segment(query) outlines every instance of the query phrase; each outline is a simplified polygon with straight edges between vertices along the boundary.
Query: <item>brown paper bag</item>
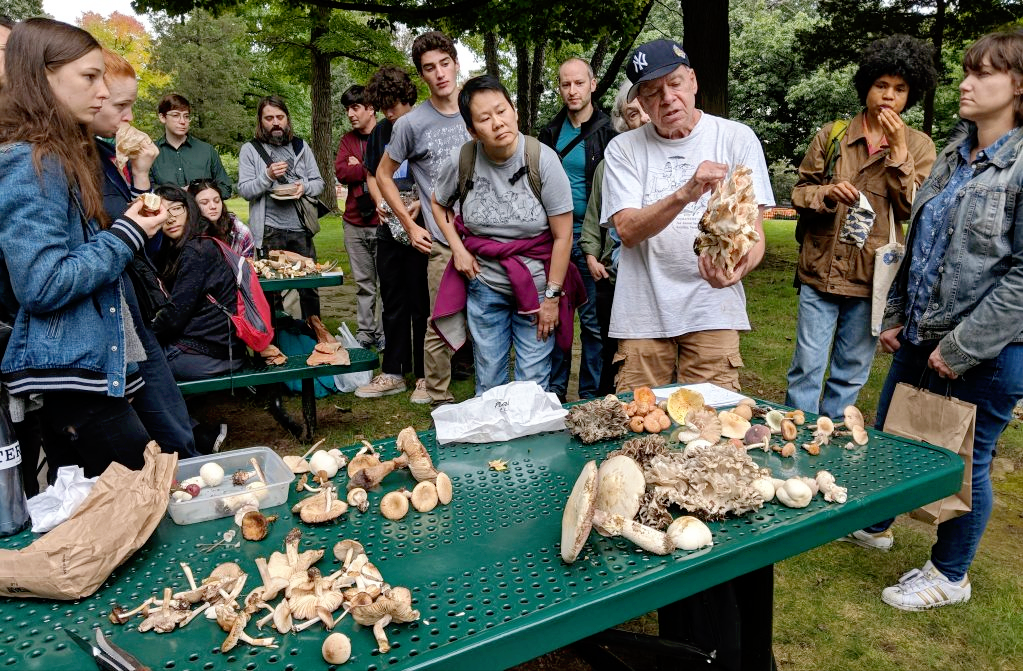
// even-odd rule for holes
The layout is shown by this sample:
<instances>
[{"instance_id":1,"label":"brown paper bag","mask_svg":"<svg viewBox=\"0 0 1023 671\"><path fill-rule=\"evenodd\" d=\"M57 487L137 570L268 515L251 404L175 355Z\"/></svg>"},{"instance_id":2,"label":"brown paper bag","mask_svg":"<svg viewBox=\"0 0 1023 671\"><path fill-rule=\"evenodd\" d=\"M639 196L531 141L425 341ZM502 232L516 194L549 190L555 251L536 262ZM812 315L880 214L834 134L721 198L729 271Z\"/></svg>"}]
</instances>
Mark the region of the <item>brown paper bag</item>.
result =
<instances>
[{"instance_id":1,"label":"brown paper bag","mask_svg":"<svg viewBox=\"0 0 1023 671\"><path fill-rule=\"evenodd\" d=\"M911 512L911 517L934 525L961 516L971 510L972 494L972 459L976 414L976 405L958 399L940 395L900 382L896 387L886 419L883 430L888 433L944 448L958 454L965 463L961 488L957 493L928 504Z\"/></svg>"},{"instance_id":2,"label":"brown paper bag","mask_svg":"<svg viewBox=\"0 0 1023 671\"><path fill-rule=\"evenodd\" d=\"M177 467L177 454L163 454L155 442L150 442L145 451L145 464L141 471L134 471L114 462L102 473L88 496L70 518L25 548L18 550L0 550L0 595L12 597L31 597L72 600L93 594L114 570L146 542L167 511L170 487Z\"/></svg>"}]
</instances>

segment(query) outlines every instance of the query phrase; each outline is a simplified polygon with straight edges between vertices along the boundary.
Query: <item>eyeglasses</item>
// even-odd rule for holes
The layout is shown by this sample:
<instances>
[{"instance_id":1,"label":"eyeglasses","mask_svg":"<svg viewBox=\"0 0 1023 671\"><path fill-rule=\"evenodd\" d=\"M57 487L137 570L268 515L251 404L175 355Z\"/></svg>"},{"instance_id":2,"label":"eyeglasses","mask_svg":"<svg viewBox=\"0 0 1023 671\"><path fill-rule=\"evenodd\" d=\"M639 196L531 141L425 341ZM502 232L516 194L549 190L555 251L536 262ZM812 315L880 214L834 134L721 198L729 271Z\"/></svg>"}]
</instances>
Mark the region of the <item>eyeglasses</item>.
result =
<instances>
[{"instance_id":1,"label":"eyeglasses","mask_svg":"<svg viewBox=\"0 0 1023 671\"><path fill-rule=\"evenodd\" d=\"M168 211L171 215L176 216L183 214L186 212L185 206L179 203L175 203L168 206Z\"/></svg>"},{"instance_id":2,"label":"eyeglasses","mask_svg":"<svg viewBox=\"0 0 1023 671\"><path fill-rule=\"evenodd\" d=\"M164 116L169 119L176 120L190 121L191 118L190 113L184 112L177 112L173 111L165 114Z\"/></svg>"}]
</instances>

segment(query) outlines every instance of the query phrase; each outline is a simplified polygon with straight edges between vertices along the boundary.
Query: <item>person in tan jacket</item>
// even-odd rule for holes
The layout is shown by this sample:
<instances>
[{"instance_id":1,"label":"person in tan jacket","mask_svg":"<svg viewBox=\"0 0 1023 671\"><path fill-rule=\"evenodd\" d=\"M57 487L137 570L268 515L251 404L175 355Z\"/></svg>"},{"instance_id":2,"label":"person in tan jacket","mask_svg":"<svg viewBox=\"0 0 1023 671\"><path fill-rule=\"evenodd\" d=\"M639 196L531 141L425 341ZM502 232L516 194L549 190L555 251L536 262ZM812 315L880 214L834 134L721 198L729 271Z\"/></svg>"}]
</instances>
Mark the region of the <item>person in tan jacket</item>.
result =
<instances>
[{"instance_id":1,"label":"person in tan jacket","mask_svg":"<svg viewBox=\"0 0 1023 671\"><path fill-rule=\"evenodd\" d=\"M786 405L836 418L847 405L855 403L860 389L868 378L878 338L871 332L871 300L875 250L889 241L891 221L907 220L916 188L926 178L935 159L935 146L926 134L908 127L900 116L936 84L930 45L903 34L873 41L865 51L853 81L864 109L849 121L845 130L835 134L831 123L818 130L799 168L799 179L792 193L792 202L800 216L800 227L804 232L798 261L799 305L795 350L787 379ZM861 220L860 226L846 220L850 209L861 205L861 195L874 213L873 222ZM827 165L829 140L838 136L832 165ZM904 238L901 225L896 225L895 237L901 242ZM823 378L830 364L830 376L825 384Z\"/></svg>"}]
</instances>

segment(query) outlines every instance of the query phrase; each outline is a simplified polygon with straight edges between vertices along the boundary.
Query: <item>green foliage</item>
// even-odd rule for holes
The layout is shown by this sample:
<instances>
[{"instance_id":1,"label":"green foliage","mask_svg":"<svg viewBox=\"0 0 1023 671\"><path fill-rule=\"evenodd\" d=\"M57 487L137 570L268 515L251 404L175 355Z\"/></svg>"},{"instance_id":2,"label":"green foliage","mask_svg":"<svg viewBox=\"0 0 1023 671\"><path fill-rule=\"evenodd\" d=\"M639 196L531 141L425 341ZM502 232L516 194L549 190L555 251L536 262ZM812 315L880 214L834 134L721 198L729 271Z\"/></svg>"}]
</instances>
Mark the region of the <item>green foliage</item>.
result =
<instances>
[{"instance_id":1,"label":"green foliage","mask_svg":"<svg viewBox=\"0 0 1023 671\"><path fill-rule=\"evenodd\" d=\"M245 23L235 16L226 14L216 17L203 10L196 10L186 17L176 19L159 15L153 21L159 40L154 54L156 67L172 75L171 87L189 100L192 106L192 132L198 137L215 145L233 149L251 134L255 116L247 111L243 101L257 57L247 45Z\"/></svg>"},{"instance_id":2,"label":"green foliage","mask_svg":"<svg viewBox=\"0 0 1023 671\"><path fill-rule=\"evenodd\" d=\"M22 20L35 17L50 17L44 10L42 0L0 0L0 15L4 15L15 20Z\"/></svg>"}]
</instances>

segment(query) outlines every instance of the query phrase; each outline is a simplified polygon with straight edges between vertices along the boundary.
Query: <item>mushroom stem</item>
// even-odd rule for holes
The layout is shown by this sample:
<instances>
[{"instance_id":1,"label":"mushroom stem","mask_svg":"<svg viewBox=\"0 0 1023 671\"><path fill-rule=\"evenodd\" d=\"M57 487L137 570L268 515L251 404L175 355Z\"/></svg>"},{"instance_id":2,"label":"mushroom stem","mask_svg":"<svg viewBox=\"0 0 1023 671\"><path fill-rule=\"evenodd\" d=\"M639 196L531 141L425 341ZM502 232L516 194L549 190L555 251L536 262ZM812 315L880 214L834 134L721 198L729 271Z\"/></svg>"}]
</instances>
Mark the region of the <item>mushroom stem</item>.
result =
<instances>
[{"instance_id":1,"label":"mushroom stem","mask_svg":"<svg viewBox=\"0 0 1023 671\"><path fill-rule=\"evenodd\" d=\"M250 460L250 462L260 482L261 482L265 485L267 482L262 470L260 467L256 458L252 457Z\"/></svg>"},{"instance_id":2,"label":"mushroom stem","mask_svg":"<svg viewBox=\"0 0 1023 671\"><path fill-rule=\"evenodd\" d=\"M374 636L377 642L380 653L387 653L390 649L389 641L386 635L385 627L391 622L392 616L388 614L384 614L373 626L373 630Z\"/></svg>"},{"instance_id":3,"label":"mushroom stem","mask_svg":"<svg viewBox=\"0 0 1023 671\"><path fill-rule=\"evenodd\" d=\"M137 607L133 609L126 611L116 605L112 610L109 617L111 623L120 624L124 624L134 615L142 611L147 611L150 606L156 601L155 597L150 597Z\"/></svg>"},{"instance_id":4,"label":"mushroom stem","mask_svg":"<svg viewBox=\"0 0 1023 671\"><path fill-rule=\"evenodd\" d=\"M277 646L274 638L270 637L254 639L243 631L238 634L238 639L252 646L262 647L277 648Z\"/></svg>"},{"instance_id":5,"label":"mushroom stem","mask_svg":"<svg viewBox=\"0 0 1023 671\"><path fill-rule=\"evenodd\" d=\"M301 632L309 628L315 624L321 621L319 615L300 624L293 627L293 632Z\"/></svg>"},{"instance_id":6,"label":"mushroom stem","mask_svg":"<svg viewBox=\"0 0 1023 671\"><path fill-rule=\"evenodd\" d=\"M185 562L181 562L180 565L183 571L190 586L191 590L198 589L192 572L189 565Z\"/></svg>"},{"instance_id":7,"label":"mushroom stem","mask_svg":"<svg viewBox=\"0 0 1023 671\"><path fill-rule=\"evenodd\" d=\"M260 576L263 586L266 587L269 585L269 576L266 557L257 557L254 561Z\"/></svg>"},{"instance_id":8,"label":"mushroom stem","mask_svg":"<svg viewBox=\"0 0 1023 671\"><path fill-rule=\"evenodd\" d=\"M200 614L204 612L211 605L209 602L205 602L202 606L190 612L188 616L182 620L183 621L179 624L179 628L185 626Z\"/></svg>"},{"instance_id":9,"label":"mushroom stem","mask_svg":"<svg viewBox=\"0 0 1023 671\"><path fill-rule=\"evenodd\" d=\"M312 446L307 452L302 455L302 459L308 459L311 454L321 445L324 443L326 439L322 439L313 444Z\"/></svg>"},{"instance_id":10,"label":"mushroom stem","mask_svg":"<svg viewBox=\"0 0 1023 671\"><path fill-rule=\"evenodd\" d=\"M609 515L599 509L595 509L593 517L593 523L613 536L621 535L643 549L661 555L669 554L675 549L674 544L665 533L631 520L625 520L621 515Z\"/></svg>"}]
</instances>

